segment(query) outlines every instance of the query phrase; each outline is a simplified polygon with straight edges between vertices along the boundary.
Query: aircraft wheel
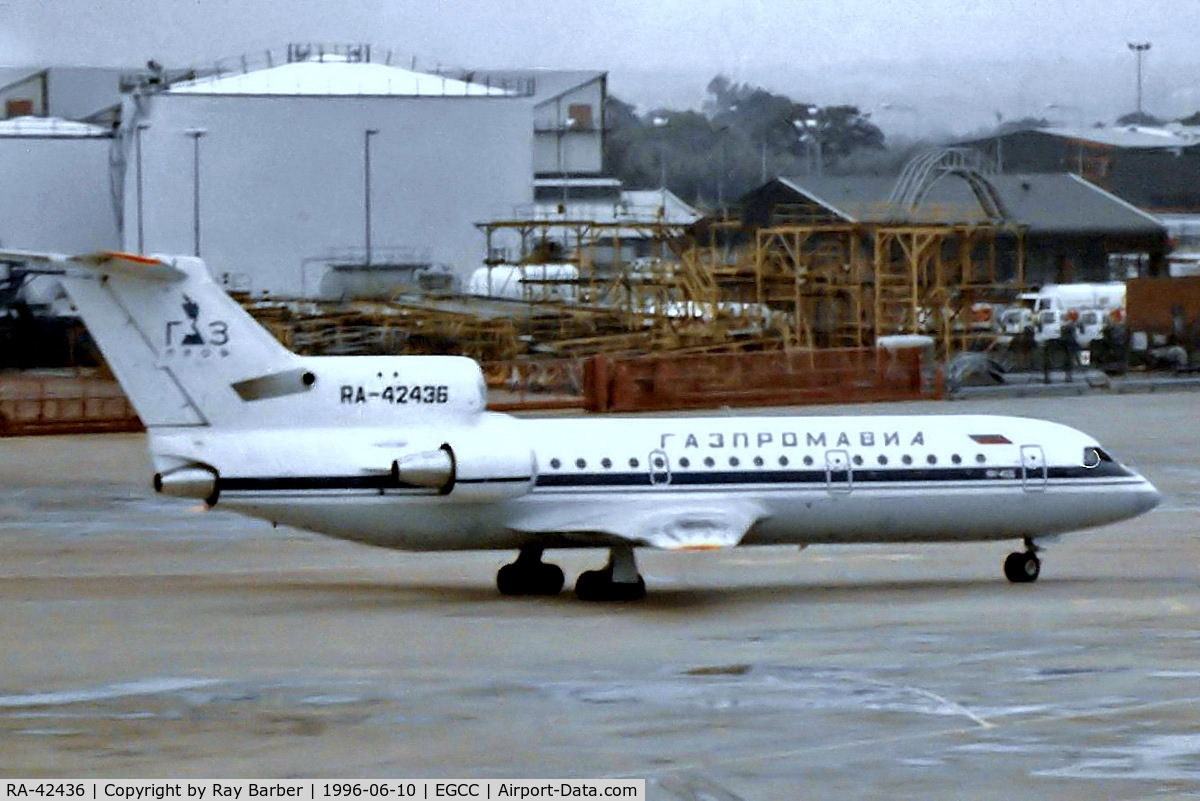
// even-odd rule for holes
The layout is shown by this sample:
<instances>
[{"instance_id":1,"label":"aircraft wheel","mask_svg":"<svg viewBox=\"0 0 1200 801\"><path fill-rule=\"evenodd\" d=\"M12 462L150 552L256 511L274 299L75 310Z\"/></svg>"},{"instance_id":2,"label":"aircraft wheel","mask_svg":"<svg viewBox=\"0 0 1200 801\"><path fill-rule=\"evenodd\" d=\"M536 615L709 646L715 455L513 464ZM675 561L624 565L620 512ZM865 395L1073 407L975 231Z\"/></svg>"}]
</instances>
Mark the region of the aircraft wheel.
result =
<instances>
[{"instance_id":1,"label":"aircraft wheel","mask_svg":"<svg viewBox=\"0 0 1200 801\"><path fill-rule=\"evenodd\" d=\"M497 574L497 587L502 595L526 595L525 571L515 564L507 564L500 568Z\"/></svg>"},{"instance_id":2,"label":"aircraft wheel","mask_svg":"<svg viewBox=\"0 0 1200 801\"><path fill-rule=\"evenodd\" d=\"M643 599L646 594L645 582L640 575L635 583L613 583L611 570L604 569L586 571L579 576L575 586L575 592L578 599L585 601L634 601Z\"/></svg>"},{"instance_id":3,"label":"aircraft wheel","mask_svg":"<svg viewBox=\"0 0 1200 801\"><path fill-rule=\"evenodd\" d=\"M513 596L529 596L533 595L552 596L560 593L565 581L563 571L556 565L539 562L532 565L522 564L518 562L502 566L497 574L497 587L501 594Z\"/></svg>"},{"instance_id":4,"label":"aircraft wheel","mask_svg":"<svg viewBox=\"0 0 1200 801\"><path fill-rule=\"evenodd\" d=\"M1019 553L1011 553L1004 562L1004 574L1009 581L1015 583L1028 583L1036 581L1040 573L1040 561L1034 553L1030 552Z\"/></svg>"},{"instance_id":5,"label":"aircraft wheel","mask_svg":"<svg viewBox=\"0 0 1200 801\"><path fill-rule=\"evenodd\" d=\"M551 596L560 594L565 582L565 576L561 568L555 564L541 563L537 573L536 581L537 591L533 594Z\"/></svg>"}]
</instances>

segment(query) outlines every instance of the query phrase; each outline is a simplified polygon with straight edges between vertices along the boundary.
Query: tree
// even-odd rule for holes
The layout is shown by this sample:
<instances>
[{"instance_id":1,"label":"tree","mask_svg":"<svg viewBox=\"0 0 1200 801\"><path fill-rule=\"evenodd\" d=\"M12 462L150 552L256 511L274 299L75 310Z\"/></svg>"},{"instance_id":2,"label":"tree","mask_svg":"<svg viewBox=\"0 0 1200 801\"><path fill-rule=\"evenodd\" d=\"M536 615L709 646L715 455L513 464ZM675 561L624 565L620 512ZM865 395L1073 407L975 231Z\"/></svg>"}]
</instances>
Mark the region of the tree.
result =
<instances>
[{"instance_id":1,"label":"tree","mask_svg":"<svg viewBox=\"0 0 1200 801\"><path fill-rule=\"evenodd\" d=\"M609 170L631 187L657 187L665 176L667 187L689 202L715 206L720 201L727 202L760 185L765 176L802 174L831 168L855 154L885 149L884 134L852 105L821 106L798 102L755 86L734 83L724 76L717 76L707 85L708 96L699 112L657 108L639 116L631 105L610 95L605 115L609 125L605 156Z\"/></svg>"}]
</instances>

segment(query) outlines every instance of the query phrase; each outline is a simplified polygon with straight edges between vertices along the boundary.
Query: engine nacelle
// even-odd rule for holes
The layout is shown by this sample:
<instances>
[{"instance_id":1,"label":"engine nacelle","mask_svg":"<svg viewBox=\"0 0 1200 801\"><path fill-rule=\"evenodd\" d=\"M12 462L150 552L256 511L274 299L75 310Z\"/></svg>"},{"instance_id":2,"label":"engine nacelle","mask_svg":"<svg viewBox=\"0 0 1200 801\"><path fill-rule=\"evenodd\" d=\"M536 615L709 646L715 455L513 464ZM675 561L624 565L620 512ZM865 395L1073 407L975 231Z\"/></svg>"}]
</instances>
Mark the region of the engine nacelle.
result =
<instances>
[{"instance_id":1,"label":"engine nacelle","mask_svg":"<svg viewBox=\"0 0 1200 801\"><path fill-rule=\"evenodd\" d=\"M203 500L210 506L216 505L218 495L218 476L215 470L202 465L190 465L154 475L153 484L155 491L168 496Z\"/></svg>"},{"instance_id":2,"label":"engine nacelle","mask_svg":"<svg viewBox=\"0 0 1200 801\"><path fill-rule=\"evenodd\" d=\"M392 463L392 477L398 484L436 489L459 500L486 502L516 498L531 491L537 479L536 457L531 449L514 447L512 442L498 442L485 438L478 442L442 445L439 449L406 455Z\"/></svg>"}]
</instances>

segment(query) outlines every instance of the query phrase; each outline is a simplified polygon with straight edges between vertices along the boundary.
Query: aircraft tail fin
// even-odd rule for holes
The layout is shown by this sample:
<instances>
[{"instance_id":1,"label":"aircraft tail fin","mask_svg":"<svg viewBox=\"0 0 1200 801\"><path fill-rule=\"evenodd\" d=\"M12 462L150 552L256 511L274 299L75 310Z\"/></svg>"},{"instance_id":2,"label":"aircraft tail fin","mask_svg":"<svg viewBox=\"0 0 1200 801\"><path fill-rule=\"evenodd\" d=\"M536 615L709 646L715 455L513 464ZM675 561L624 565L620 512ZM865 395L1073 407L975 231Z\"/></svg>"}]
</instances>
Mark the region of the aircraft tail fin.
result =
<instances>
[{"instance_id":1,"label":"aircraft tail fin","mask_svg":"<svg viewBox=\"0 0 1200 801\"><path fill-rule=\"evenodd\" d=\"M298 371L299 358L286 349L212 280L201 258L179 256L148 256L111 252L74 256L5 250L0 257L43 261L63 270L61 283L147 428L178 426L238 426L244 402L235 387L281 373Z\"/></svg>"}]
</instances>

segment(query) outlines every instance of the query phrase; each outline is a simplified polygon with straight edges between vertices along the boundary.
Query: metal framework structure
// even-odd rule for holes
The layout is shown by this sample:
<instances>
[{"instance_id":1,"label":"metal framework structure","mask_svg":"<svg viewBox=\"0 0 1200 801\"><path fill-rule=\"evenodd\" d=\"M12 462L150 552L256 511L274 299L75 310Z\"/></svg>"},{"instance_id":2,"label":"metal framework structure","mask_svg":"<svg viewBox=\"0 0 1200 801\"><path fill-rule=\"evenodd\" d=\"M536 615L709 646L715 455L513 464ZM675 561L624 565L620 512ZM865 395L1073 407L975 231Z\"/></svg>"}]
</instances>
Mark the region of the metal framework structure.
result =
<instances>
[{"instance_id":1,"label":"metal framework structure","mask_svg":"<svg viewBox=\"0 0 1200 801\"><path fill-rule=\"evenodd\" d=\"M793 218L779 225L747 230L739 220L711 220L695 228L645 221L505 220L480 224L489 244L488 266L569 262L575 271L530 271L524 285L557 284L571 292L528 292L524 301L412 294L381 301L342 303L289 302L250 309L289 347L308 353L459 353L483 362L491 386L507 388L547 372L578 373L571 365L591 355L688 354L795 349L863 349L886 335L919 333L933 336L942 356L970 346L987 332L974 325L974 304L1011 299L1023 284L1023 238L1021 228L1004 224L868 223ZM502 232L515 233L521 243L519 254L498 254L492 246ZM1015 280L1001 280L1000 250L1015 258Z\"/></svg>"}]
</instances>

